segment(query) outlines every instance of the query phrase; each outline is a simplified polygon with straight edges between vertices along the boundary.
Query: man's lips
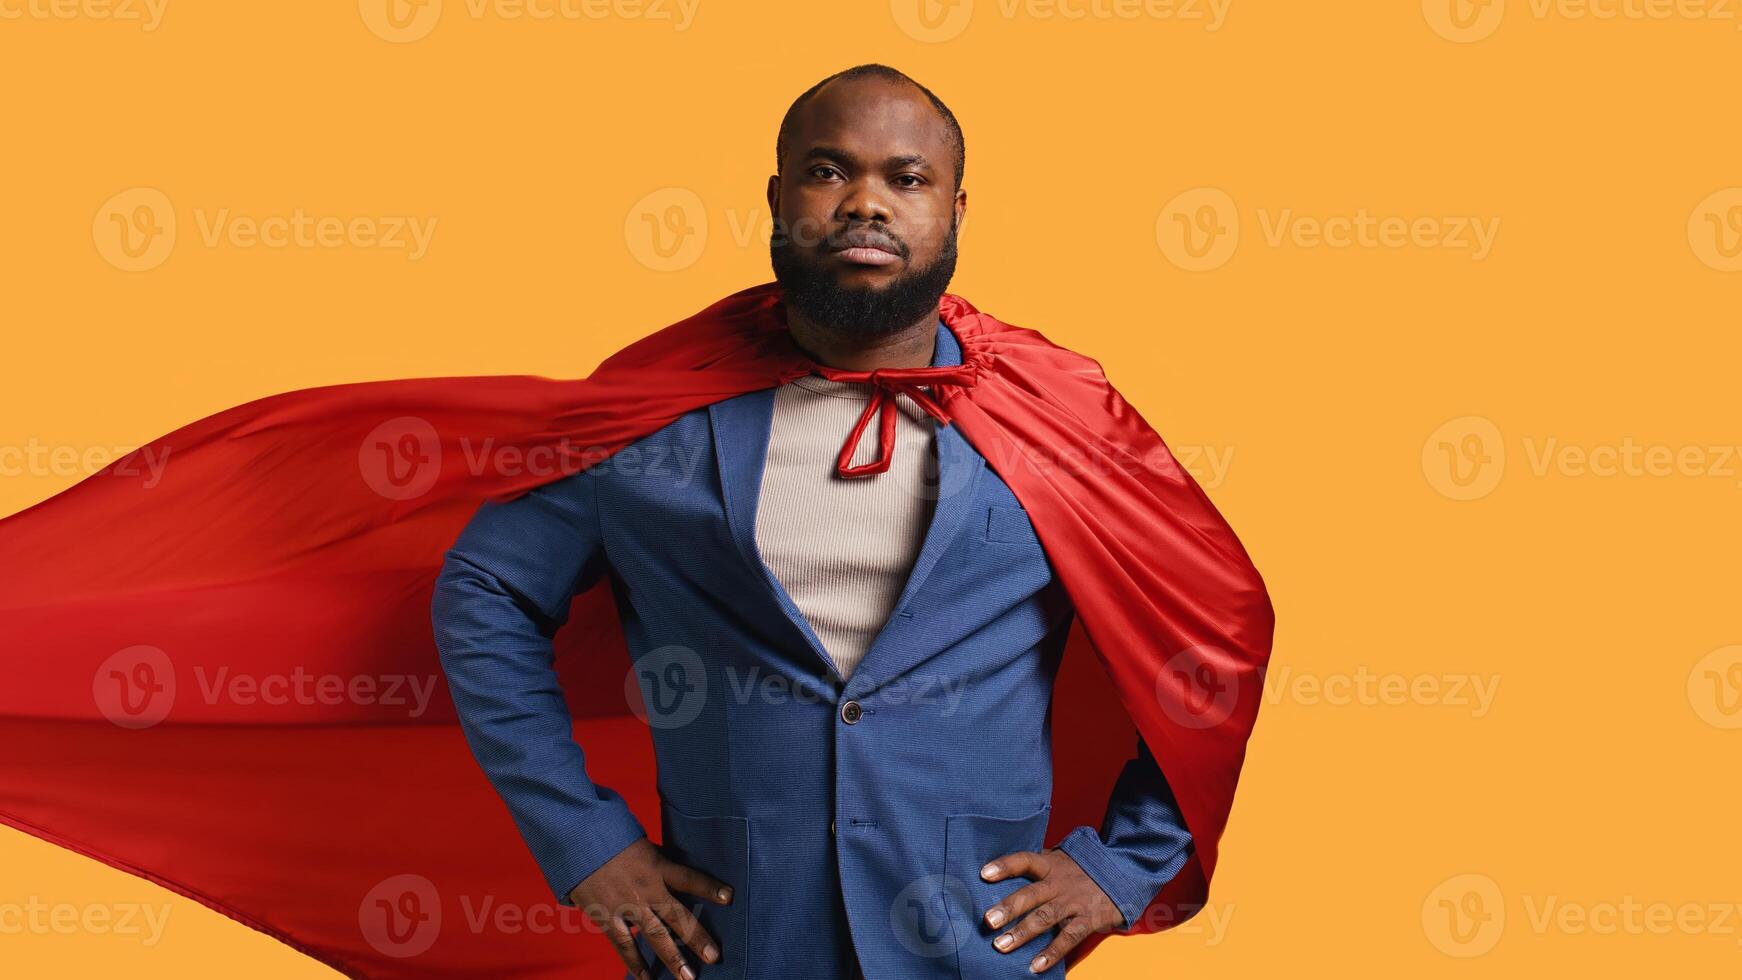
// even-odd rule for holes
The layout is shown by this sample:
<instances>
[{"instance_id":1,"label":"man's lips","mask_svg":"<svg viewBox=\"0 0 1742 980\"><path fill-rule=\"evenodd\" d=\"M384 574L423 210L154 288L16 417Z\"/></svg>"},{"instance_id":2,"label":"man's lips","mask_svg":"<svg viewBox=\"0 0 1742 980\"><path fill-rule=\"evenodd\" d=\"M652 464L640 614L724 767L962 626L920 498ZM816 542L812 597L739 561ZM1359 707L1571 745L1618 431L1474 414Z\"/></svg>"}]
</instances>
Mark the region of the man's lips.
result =
<instances>
[{"instance_id":1,"label":"man's lips","mask_svg":"<svg viewBox=\"0 0 1742 980\"><path fill-rule=\"evenodd\" d=\"M843 261L852 264L875 266L883 266L899 263L902 259L899 248L893 240L884 235L868 231L852 231L841 237L832 249L832 253Z\"/></svg>"},{"instance_id":2,"label":"man's lips","mask_svg":"<svg viewBox=\"0 0 1742 980\"><path fill-rule=\"evenodd\" d=\"M851 264L874 266L885 266L901 262L899 254L873 247L848 247L843 249L836 250L833 254L842 260Z\"/></svg>"}]
</instances>

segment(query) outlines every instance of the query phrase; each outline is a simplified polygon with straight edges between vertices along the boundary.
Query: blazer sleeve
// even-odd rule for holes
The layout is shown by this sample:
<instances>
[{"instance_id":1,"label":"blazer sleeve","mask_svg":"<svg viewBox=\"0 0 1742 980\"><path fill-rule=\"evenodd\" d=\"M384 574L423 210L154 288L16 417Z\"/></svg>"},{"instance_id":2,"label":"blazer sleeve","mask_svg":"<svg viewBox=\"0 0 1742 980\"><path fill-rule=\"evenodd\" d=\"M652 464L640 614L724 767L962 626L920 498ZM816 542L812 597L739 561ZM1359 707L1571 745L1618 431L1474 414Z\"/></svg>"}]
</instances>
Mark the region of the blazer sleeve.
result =
<instances>
[{"instance_id":1,"label":"blazer sleeve","mask_svg":"<svg viewBox=\"0 0 1742 980\"><path fill-rule=\"evenodd\" d=\"M552 636L567 619L570 598L596 581L606 567L596 505L595 476L585 471L534 489L508 502L482 504L445 556L435 587L431 609L435 640L458 717L472 753L505 804L559 904L573 906L568 894L585 878L645 834L621 795L588 779L583 751L572 736L572 719L553 665Z\"/></svg>"},{"instance_id":2,"label":"blazer sleeve","mask_svg":"<svg viewBox=\"0 0 1742 980\"><path fill-rule=\"evenodd\" d=\"M1127 763L1117 780L1099 834L1091 827L1077 827L1057 845L1073 858L1118 907L1124 918L1121 931L1130 931L1159 891L1184 867L1192 852L1192 837L1162 771L1144 741L1138 737L1138 756Z\"/></svg>"}]
</instances>

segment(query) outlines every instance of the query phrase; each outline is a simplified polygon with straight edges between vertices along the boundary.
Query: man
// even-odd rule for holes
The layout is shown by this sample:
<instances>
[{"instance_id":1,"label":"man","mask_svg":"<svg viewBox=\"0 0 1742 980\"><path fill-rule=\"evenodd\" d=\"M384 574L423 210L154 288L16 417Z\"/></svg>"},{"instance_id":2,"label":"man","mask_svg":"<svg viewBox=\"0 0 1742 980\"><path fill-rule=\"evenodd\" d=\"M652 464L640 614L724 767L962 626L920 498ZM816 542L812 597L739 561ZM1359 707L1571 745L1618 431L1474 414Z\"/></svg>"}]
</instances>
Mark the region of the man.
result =
<instances>
[{"instance_id":1,"label":"man","mask_svg":"<svg viewBox=\"0 0 1742 980\"><path fill-rule=\"evenodd\" d=\"M432 606L443 665L470 747L510 810L558 900L587 909L635 977L923 978L1064 975L1065 956L1091 934L1126 929L1191 856L1192 841L1155 759L1143 743L1119 780L1100 832L1084 825L1042 852L1052 786L1049 699L1073 611L1017 497L964 438L903 395L867 441L869 385L845 375L806 377L696 409L620 452L690 466L597 466L506 503L483 506L448 552ZM966 207L963 137L952 112L927 89L891 68L866 64L829 77L797 99L782 122L767 199L778 230L770 251L792 339L814 362L844 372L961 365L961 348L939 316ZM662 845L654 847L620 795L589 780L549 654L569 597L608 575L654 738L662 803Z\"/></svg>"}]
</instances>

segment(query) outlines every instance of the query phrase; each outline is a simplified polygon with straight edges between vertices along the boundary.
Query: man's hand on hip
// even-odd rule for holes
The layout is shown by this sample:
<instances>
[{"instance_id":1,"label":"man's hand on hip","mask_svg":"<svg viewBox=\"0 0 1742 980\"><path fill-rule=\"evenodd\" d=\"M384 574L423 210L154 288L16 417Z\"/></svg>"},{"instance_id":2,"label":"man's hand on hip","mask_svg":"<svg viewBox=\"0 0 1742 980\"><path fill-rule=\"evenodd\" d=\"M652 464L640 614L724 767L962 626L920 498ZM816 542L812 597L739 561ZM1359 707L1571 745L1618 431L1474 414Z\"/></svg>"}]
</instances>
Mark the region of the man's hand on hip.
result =
<instances>
[{"instance_id":1,"label":"man's hand on hip","mask_svg":"<svg viewBox=\"0 0 1742 980\"><path fill-rule=\"evenodd\" d=\"M1123 926L1124 918L1113 902L1066 852L1053 848L1042 853L1018 852L997 858L982 869L983 879L997 882L1015 876L1030 878L1032 882L1004 898L985 912L985 922L994 929L1012 925L993 940L994 947L1006 954L1051 929L1058 928L1058 936L1029 964L1032 972L1038 973L1057 963L1091 934Z\"/></svg>"},{"instance_id":2,"label":"man's hand on hip","mask_svg":"<svg viewBox=\"0 0 1742 980\"><path fill-rule=\"evenodd\" d=\"M719 948L693 915L672 893L677 892L704 898L722 906L731 902L731 887L699 871L671 861L646 838L640 838L580 883L569 896L603 931L627 966L639 980L651 980L651 971L643 959L630 931L635 925L674 976L694 980L695 974L686 962L677 942L687 945L708 964L720 961Z\"/></svg>"}]
</instances>

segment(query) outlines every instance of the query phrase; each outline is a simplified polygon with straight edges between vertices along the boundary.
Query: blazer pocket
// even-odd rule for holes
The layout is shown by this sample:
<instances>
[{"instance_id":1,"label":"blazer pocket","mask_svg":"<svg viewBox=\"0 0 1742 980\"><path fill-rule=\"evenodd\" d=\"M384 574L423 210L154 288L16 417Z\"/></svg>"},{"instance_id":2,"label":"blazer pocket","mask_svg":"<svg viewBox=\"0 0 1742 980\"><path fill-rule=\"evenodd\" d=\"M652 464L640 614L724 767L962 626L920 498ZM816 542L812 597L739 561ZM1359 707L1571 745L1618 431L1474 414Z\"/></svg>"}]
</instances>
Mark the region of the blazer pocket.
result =
<instances>
[{"instance_id":1,"label":"blazer pocket","mask_svg":"<svg viewBox=\"0 0 1742 980\"><path fill-rule=\"evenodd\" d=\"M1050 816L1050 804L1031 814L1016 818L976 813L953 814L946 818L944 899L962 980L989 980L1043 977L1060 980L1066 975L1062 962L1037 975L1028 970L1029 961L1050 943L1055 933L1050 930L1008 953L999 952L991 943L1014 923L994 931L985 925L984 914L992 905L1030 883L1029 877L1012 876L995 883L984 881L979 870L994 858L1018 851L1041 852Z\"/></svg>"},{"instance_id":2,"label":"blazer pocket","mask_svg":"<svg viewBox=\"0 0 1742 980\"><path fill-rule=\"evenodd\" d=\"M686 960L696 972L699 980L741 980L755 975L749 970L750 932L750 830L748 818L732 816L703 816L687 814L662 801L662 851L672 860L712 876L733 888L733 902L722 907L706 897L674 892L675 897L693 913L721 950L721 962L706 964L696 952L679 943ZM655 978L662 978L670 975L639 934L636 939Z\"/></svg>"},{"instance_id":3,"label":"blazer pocket","mask_svg":"<svg viewBox=\"0 0 1742 980\"><path fill-rule=\"evenodd\" d=\"M988 542L1019 543L1030 543L1038 546L1038 538L1031 521L1023 508L994 505L988 508L988 513L985 537Z\"/></svg>"}]
</instances>

